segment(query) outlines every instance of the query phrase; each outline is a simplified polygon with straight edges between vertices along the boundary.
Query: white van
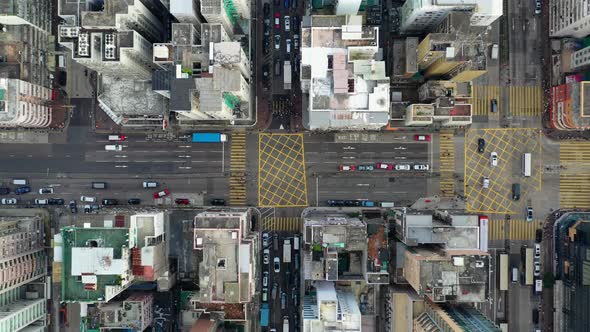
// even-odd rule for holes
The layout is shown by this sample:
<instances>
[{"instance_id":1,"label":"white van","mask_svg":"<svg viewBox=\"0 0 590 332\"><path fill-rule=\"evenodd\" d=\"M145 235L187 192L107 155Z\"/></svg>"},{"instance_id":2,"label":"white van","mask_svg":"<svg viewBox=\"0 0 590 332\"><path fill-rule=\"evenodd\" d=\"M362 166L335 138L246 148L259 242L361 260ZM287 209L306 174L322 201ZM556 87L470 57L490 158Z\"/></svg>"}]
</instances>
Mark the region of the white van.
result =
<instances>
[{"instance_id":1,"label":"white van","mask_svg":"<svg viewBox=\"0 0 590 332\"><path fill-rule=\"evenodd\" d=\"M19 185L23 186L27 185L27 180L25 179L13 179L13 184L15 185Z\"/></svg>"},{"instance_id":2,"label":"white van","mask_svg":"<svg viewBox=\"0 0 590 332\"><path fill-rule=\"evenodd\" d=\"M512 282L514 283L518 282L518 269L517 267L513 267L512 270Z\"/></svg>"},{"instance_id":3,"label":"white van","mask_svg":"<svg viewBox=\"0 0 590 332\"><path fill-rule=\"evenodd\" d=\"M48 205L48 199L35 199L35 204L40 205Z\"/></svg>"},{"instance_id":4,"label":"white van","mask_svg":"<svg viewBox=\"0 0 590 332\"><path fill-rule=\"evenodd\" d=\"M394 202L381 202L381 207L388 208L393 208L394 206Z\"/></svg>"},{"instance_id":5,"label":"white van","mask_svg":"<svg viewBox=\"0 0 590 332\"><path fill-rule=\"evenodd\" d=\"M143 184L143 188L154 188L158 187L158 182L152 181L144 181Z\"/></svg>"},{"instance_id":6,"label":"white van","mask_svg":"<svg viewBox=\"0 0 590 332\"><path fill-rule=\"evenodd\" d=\"M80 200L83 202L89 202L93 203L96 202L96 198L94 197L85 196L81 196Z\"/></svg>"},{"instance_id":7,"label":"white van","mask_svg":"<svg viewBox=\"0 0 590 332\"><path fill-rule=\"evenodd\" d=\"M105 150L108 151L122 151L122 146L120 145L105 145Z\"/></svg>"}]
</instances>

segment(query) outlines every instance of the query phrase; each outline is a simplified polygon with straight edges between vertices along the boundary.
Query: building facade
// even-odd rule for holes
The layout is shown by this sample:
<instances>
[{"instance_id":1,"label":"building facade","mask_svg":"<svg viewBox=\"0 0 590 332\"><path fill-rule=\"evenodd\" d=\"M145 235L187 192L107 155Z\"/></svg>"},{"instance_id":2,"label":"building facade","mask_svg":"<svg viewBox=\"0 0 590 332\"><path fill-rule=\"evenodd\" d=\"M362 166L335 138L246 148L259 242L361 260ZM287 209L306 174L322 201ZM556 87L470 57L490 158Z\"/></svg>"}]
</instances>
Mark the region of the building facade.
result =
<instances>
[{"instance_id":1,"label":"building facade","mask_svg":"<svg viewBox=\"0 0 590 332\"><path fill-rule=\"evenodd\" d=\"M590 12L587 2L576 0L549 0L550 4L546 7L549 8L549 34L553 37L571 37L582 38L590 34Z\"/></svg>"},{"instance_id":2,"label":"building facade","mask_svg":"<svg viewBox=\"0 0 590 332\"><path fill-rule=\"evenodd\" d=\"M0 78L0 127L7 127L12 128L16 127L37 128L46 128L51 124L53 112L52 101L52 93L51 89L35 84L18 79L4 78Z\"/></svg>"}]
</instances>

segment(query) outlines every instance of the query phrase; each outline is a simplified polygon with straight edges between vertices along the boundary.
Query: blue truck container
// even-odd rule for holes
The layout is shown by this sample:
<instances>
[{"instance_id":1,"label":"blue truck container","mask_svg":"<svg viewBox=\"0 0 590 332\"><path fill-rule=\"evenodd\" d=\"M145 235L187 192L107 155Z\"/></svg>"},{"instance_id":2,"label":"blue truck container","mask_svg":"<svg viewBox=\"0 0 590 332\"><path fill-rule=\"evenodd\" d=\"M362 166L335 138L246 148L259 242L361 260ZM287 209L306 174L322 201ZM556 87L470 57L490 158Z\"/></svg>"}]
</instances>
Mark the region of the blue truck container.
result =
<instances>
[{"instance_id":1,"label":"blue truck container","mask_svg":"<svg viewBox=\"0 0 590 332\"><path fill-rule=\"evenodd\" d=\"M224 142L227 140L227 136L225 134L217 133L193 133L192 136L192 142L197 143L215 143Z\"/></svg>"},{"instance_id":2,"label":"blue truck container","mask_svg":"<svg viewBox=\"0 0 590 332\"><path fill-rule=\"evenodd\" d=\"M362 202L362 206L365 207L374 207L376 206L375 202L366 200L363 200Z\"/></svg>"},{"instance_id":3,"label":"blue truck container","mask_svg":"<svg viewBox=\"0 0 590 332\"><path fill-rule=\"evenodd\" d=\"M262 327L268 327L269 321L269 307L267 303L263 303L261 306L260 313L260 323Z\"/></svg>"}]
</instances>

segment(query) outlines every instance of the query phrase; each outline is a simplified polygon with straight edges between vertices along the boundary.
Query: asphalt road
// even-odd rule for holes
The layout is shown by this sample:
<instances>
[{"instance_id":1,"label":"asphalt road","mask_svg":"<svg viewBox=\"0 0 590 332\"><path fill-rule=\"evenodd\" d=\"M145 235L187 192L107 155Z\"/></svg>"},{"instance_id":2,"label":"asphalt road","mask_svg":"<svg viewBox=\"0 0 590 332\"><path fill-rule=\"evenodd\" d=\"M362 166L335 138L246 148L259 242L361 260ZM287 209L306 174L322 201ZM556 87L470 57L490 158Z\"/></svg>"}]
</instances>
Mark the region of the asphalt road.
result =
<instances>
[{"instance_id":1,"label":"asphalt road","mask_svg":"<svg viewBox=\"0 0 590 332\"><path fill-rule=\"evenodd\" d=\"M509 48L510 56L509 65L511 84L516 85L539 85L541 80L541 62L542 46L539 42L541 39L541 15L535 15L534 11L535 1L509 1L508 15L509 33Z\"/></svg>"}]
</instances>

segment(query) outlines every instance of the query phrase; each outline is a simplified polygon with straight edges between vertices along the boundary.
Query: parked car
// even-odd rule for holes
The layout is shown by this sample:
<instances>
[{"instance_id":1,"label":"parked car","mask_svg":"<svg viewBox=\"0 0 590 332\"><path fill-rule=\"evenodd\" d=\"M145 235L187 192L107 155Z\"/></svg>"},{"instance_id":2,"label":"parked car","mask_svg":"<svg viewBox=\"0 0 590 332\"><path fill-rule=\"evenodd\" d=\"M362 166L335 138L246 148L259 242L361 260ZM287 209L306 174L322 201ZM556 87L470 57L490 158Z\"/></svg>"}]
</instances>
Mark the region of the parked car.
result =
<instances>
[{"instance_id":1,"label":"parked car","mask_svg":"<svg viewBox=\"0 0 590 332\"><path fill-rule=\"evenodd\" d=\"M124 141L126 140L126 136L124 135L109 135L108 138L109 141Z\"/></svg>"},{"instance_id":2,"label":"parked car","mask_svg":"<svg viewBox=\"0 0 590 332\"><path fill-rule=\"evenodd\" d=\"M286 309L287 300L286 298L286 294L283 290L283 292L281 292L281 309L284 310Z\"/></svg>"},{"instance_id":3,"label":"parked car","mask_svg":"<svg viewBox=\"0 0 590 332\"><path fill-rule=\"evenodd\" d=\"M263 287L267 287L268 286L269 278L269 273L268 271L264 271L263 274L262 283Z\"/></svg>"},{"instance_id":4,"label":"parked car","mask_svg":"<svg viewBox=\"0 0 590 332\"><path fill-rule=\"evenodd\" d=\"M263 12L265 16L269 14L270 10L270 5L268 3L264 3L263 8Z\"/></svg>"},{"instance_id":5,"label":"parked car","mask_svg":"<svg viewBox=\"0 0 590 332\"><path fill-rule=\"evenodd\" d=\"M103 199L102 202L103 205L117 205L118 203L119 202L115 199Z\"/></svg>"},{"instance_id":6,"label":"parked car","mask_svg":"<svg viewBox=\"0 0 590 332\"><path fill-rule=\"evenodd\" d=\"M415 171L425 171L429 170L429 165L427 164L416 164L412 166Z\"/></svg>"},{"instance_id":7,"label":"parked car","mask_svg":"<svg viewBox=\"0 0 590 332\"><path fill-rule=\"evenodd\" d=\"M357 200L345 200L344 202L344 206L354 207L359 206L361 206L361 201Z\"/></svg>"},{"instance_id":8,"label":"parked car","mask_svg":"<svg viewBox=\"0 0 590 332\"><path fill-rule=\"evenodd\" d=\"M51 205L63 205L65 204L65 200L60 198L52 198L48 200L48 204Z\"/></svg>"},{"instance_id":9,"label":"parked car","mask_svg":"<svg viewBox=\"0 0 590 332\"><path fill-rule=\"evenodd\" d=\"M71 213L75 213L79 212L77 210L77 204L75 200L71 200L68 205L69 209L70 209Z\"/></svg>"},{"instance_id":10,"label":"parked car","mask_svg":"<svg viewBox=\"0 0 590 332\"><path fill-rule=\"evenodd\" d=\"M540 258L541 252L541 247L540 243L535 243L534 246L535 258Z\"/></svg>"},{"instance_id":11,"label":"parked car","mask_svg":"<svg viewBox=\"0 0 590 332\"><path fill-rule=\"evenodd\" d=\"M284 19L285 31L290 31L290 26L291 26L290 22L290 18L289 16L285 16Z\"/></svg>"},{"instance_id":12,"label":"parked car","mask_svg":"<svg viewBox=\"0 0 590 332\"><path fill-rule=\"evenodd\" d=\"M29 193L31 191L30 187L27 186L24 186L16 188L15 193L15 194L19 195Z\"/></svg>"},{"instance_id":13,"label":"parked car","mask_svg":"<svg viewBox=\"0 0 590 332\"><path fill-rule=\"evenodd\" d=\"M226 203L224 199L216 198L218 199L212 199L210 200L210 204L214 206L224 206Z\"/></svg>"},{"instance_id":14,"label":"parked car","mask_svg":"<svg viewBox=\"0 0 590 332\"><path fill-rule=\"evenodd\" d=\"M396 164L395 166L395 170L404 171L410 171L411 169L410 165L404 164Z\"/></svg>"},{"instance_id":15,"label":"parked car","mask_svg":"<svg viewBox=\"0 0 590 332\"><path fill-rule=\"evenodd\" d=\"M40 189L39 190L39 194L52 194L54 193L54 189L52 188L42 188Z\"/></svg>"},{"instance_id":16,"label":"parked car","mask_svg":"<svg viewBox=\"0 0 590 332\"><path fill-rule=\"evenodd\" d=\"M491 152L490 157L491 166L495 167L496 166L498 165L498 156L497 152Z\"/></svg>"},{"instance_id":17,"label":"parked car","mask_svg":"<svg viewBox=\"0 0 590 332\"><path fill-rule=\"evenodd\" d=\"M380 162L381 163L377 163L377 169L384 170L392 170L393 168L393 164L384 163Z\"/></svg>"},{"instance_id":18,"label":"parked car","mask_svg":"<svg viewBox=\"0 0 590 332\"><path fill-rule=\"evenodd\" d=\"M128 204L131 205L139 205L141 202L142 201L138 198L132 198L128 199Z\"/></svg>"},{"instance_id":19,"label":"parked car","mask_svg":"<svg viewBox=\"0 0 590 332\"><path fill-rule=\"evenodd\" d=\"M274 271L275 273L279 273L280 271L280 261L279 257L275 257L274 260L273 264L274 266Z\"/></svg>"},{"instance_id":20,"label":"parked car","mask_svg":"<svg viewBox=\"0 0 590 332\"><path fill-rule=\"evenodd\" d=\"M190 204L190 200L186 198L176 198L175 201L176 204L181 205L188 205Z\"/></svg>"},{"instance_id":21,"label":"parked car","mask_svg":"<svg viewBox=\"0 0 590 332\"><path fill-rule=\"evenodd\" d=\"M34 201L36 205L47 205L49 204L48 199L35 199Z\"/></svg>"},{"instance_id":22,"label":"parked car","mask_svg":"<svg viewBox=\"0 0 590 332\"><path fill-rule=\"evenodd\" d=\"M414 139L417 141L430 141L431 139L430 135L415 135Z\"/></svg>"},{"instance_id":23,"label":"parked car","mask_svg":"<svg viewBox=\"0 0 590 332\"><path fill-rule=\"evenodd\" d=\"M4 205L13 205L17 204L17 199L15 198L2 198L0 201L1 204Z\"/></svg>"},{"instance_id":24,"label":"parked car","mask_svg":"<svg viewBox=\"0 0 590 332\"><path fill-rule=\"evenodd\" d=\"M85 205L84 208L84 213L86 213L87 214L91 212L91 206L89 205Z\"/></svg>"},{"instance_id":25,"label":"parked car","mask_svg":"<svg viewBox=\"0 0 590 332\"><path fill-rule=\"evenodd\" d=\"M479 138L478 141L478 151L479 153L483 153L485 150L485 140L483 138Z\"/></svg>"},{"instance_id":26,"label":"parked car","mask_svg":"<svg viewBox=\"0 0 590 332\"><path fill-rule=\"evenodd\" d=\"M339 168L340 171L355 171L356 169L357 168L353 165L340 165Z\"/></svg>"},{"instance_id":27,"label":"parked car","mask_svg":"<svg viewBox=\"0 0 590 332\"><path fill-rule=\"evenodd\" d=\"M165 197L169 195L170 195L170 191L168 189L164 189L161 191L155 192L153 195L153 196L155 199Z\"/></svg>"},{"instance_id":28,"label":"parked car","mask_svg":"<svg viewBox=\"0 0 590 332\"><path fill-rule=\"evenodd\" d=\"M536 277L540 276L540 263L539 261L535 261L534 264L534 276Z\"/></svg>"},{"instance_id":29,"label":"parked car","mask_svg":"<svg viewBox=\"0 0 590 332\"><path fill-rule=\"evenodd\" d=\"M80 200L82 201L80 202L87 202L92 203L96 202L96 198L94 197L85 196L81 196Z\"/></svg>"},{"instance_id":30,"label":"parked car","mask_svg":"<svg viewBox=\"0 0 590 332\"><path fill-rule=\"evenodd\" d=\"M488 189L490 185L490 181L488 177L483 177L482 180L482 186L484 189Z\"/></svg>"},{"instance_id":31,"label":"parked car","mask_svg":"<svg viewBox=\"0 0 590 332\"><path fill-rule=\"evenodd\" d=\"M262 244L263 248L265 248L269 246L269 234L267 232L263 232L261 238L262 236Z\"/></svg>"},{"instance_id":32,"label":"parked car","mask_svg":"<svg viewBox=\"0 0 590 332\"><path fill-rule=\"evenodd\" d=\"M374 169L374 165L359 165L358 168L359 171L373 171Z\"/></svg>"},{"instance_id":33,"label":"parked car","mask_svg":"<svg viewBox=\"0 0 590 332\"><path fill-rule=\"evenodd\" d=\"M343 200L327 200L327 205L330 206L343 206L345 205L345 201Z\"/></svg>"},{"instance_id":34,"label":"parked car","mask_svg":"<svg viewBox=\"0 0 590 332\"><path fill-rule=\"evenodd\" d=\"M535 5L535 14L537 15L541 14L542 10L542 7L541 0L536 0Z\"/></svg>"},{"instance_id":35,"label":"parked car","mask_svg":"<svg viewBox=\"0 0 590 332\"><path fill-rule=\"evenodd\" d=\"M269 264L270 258L270 250L268 249L264 249L263 252L263 263L265 264Z\"/></svg>"}]
</instances>

